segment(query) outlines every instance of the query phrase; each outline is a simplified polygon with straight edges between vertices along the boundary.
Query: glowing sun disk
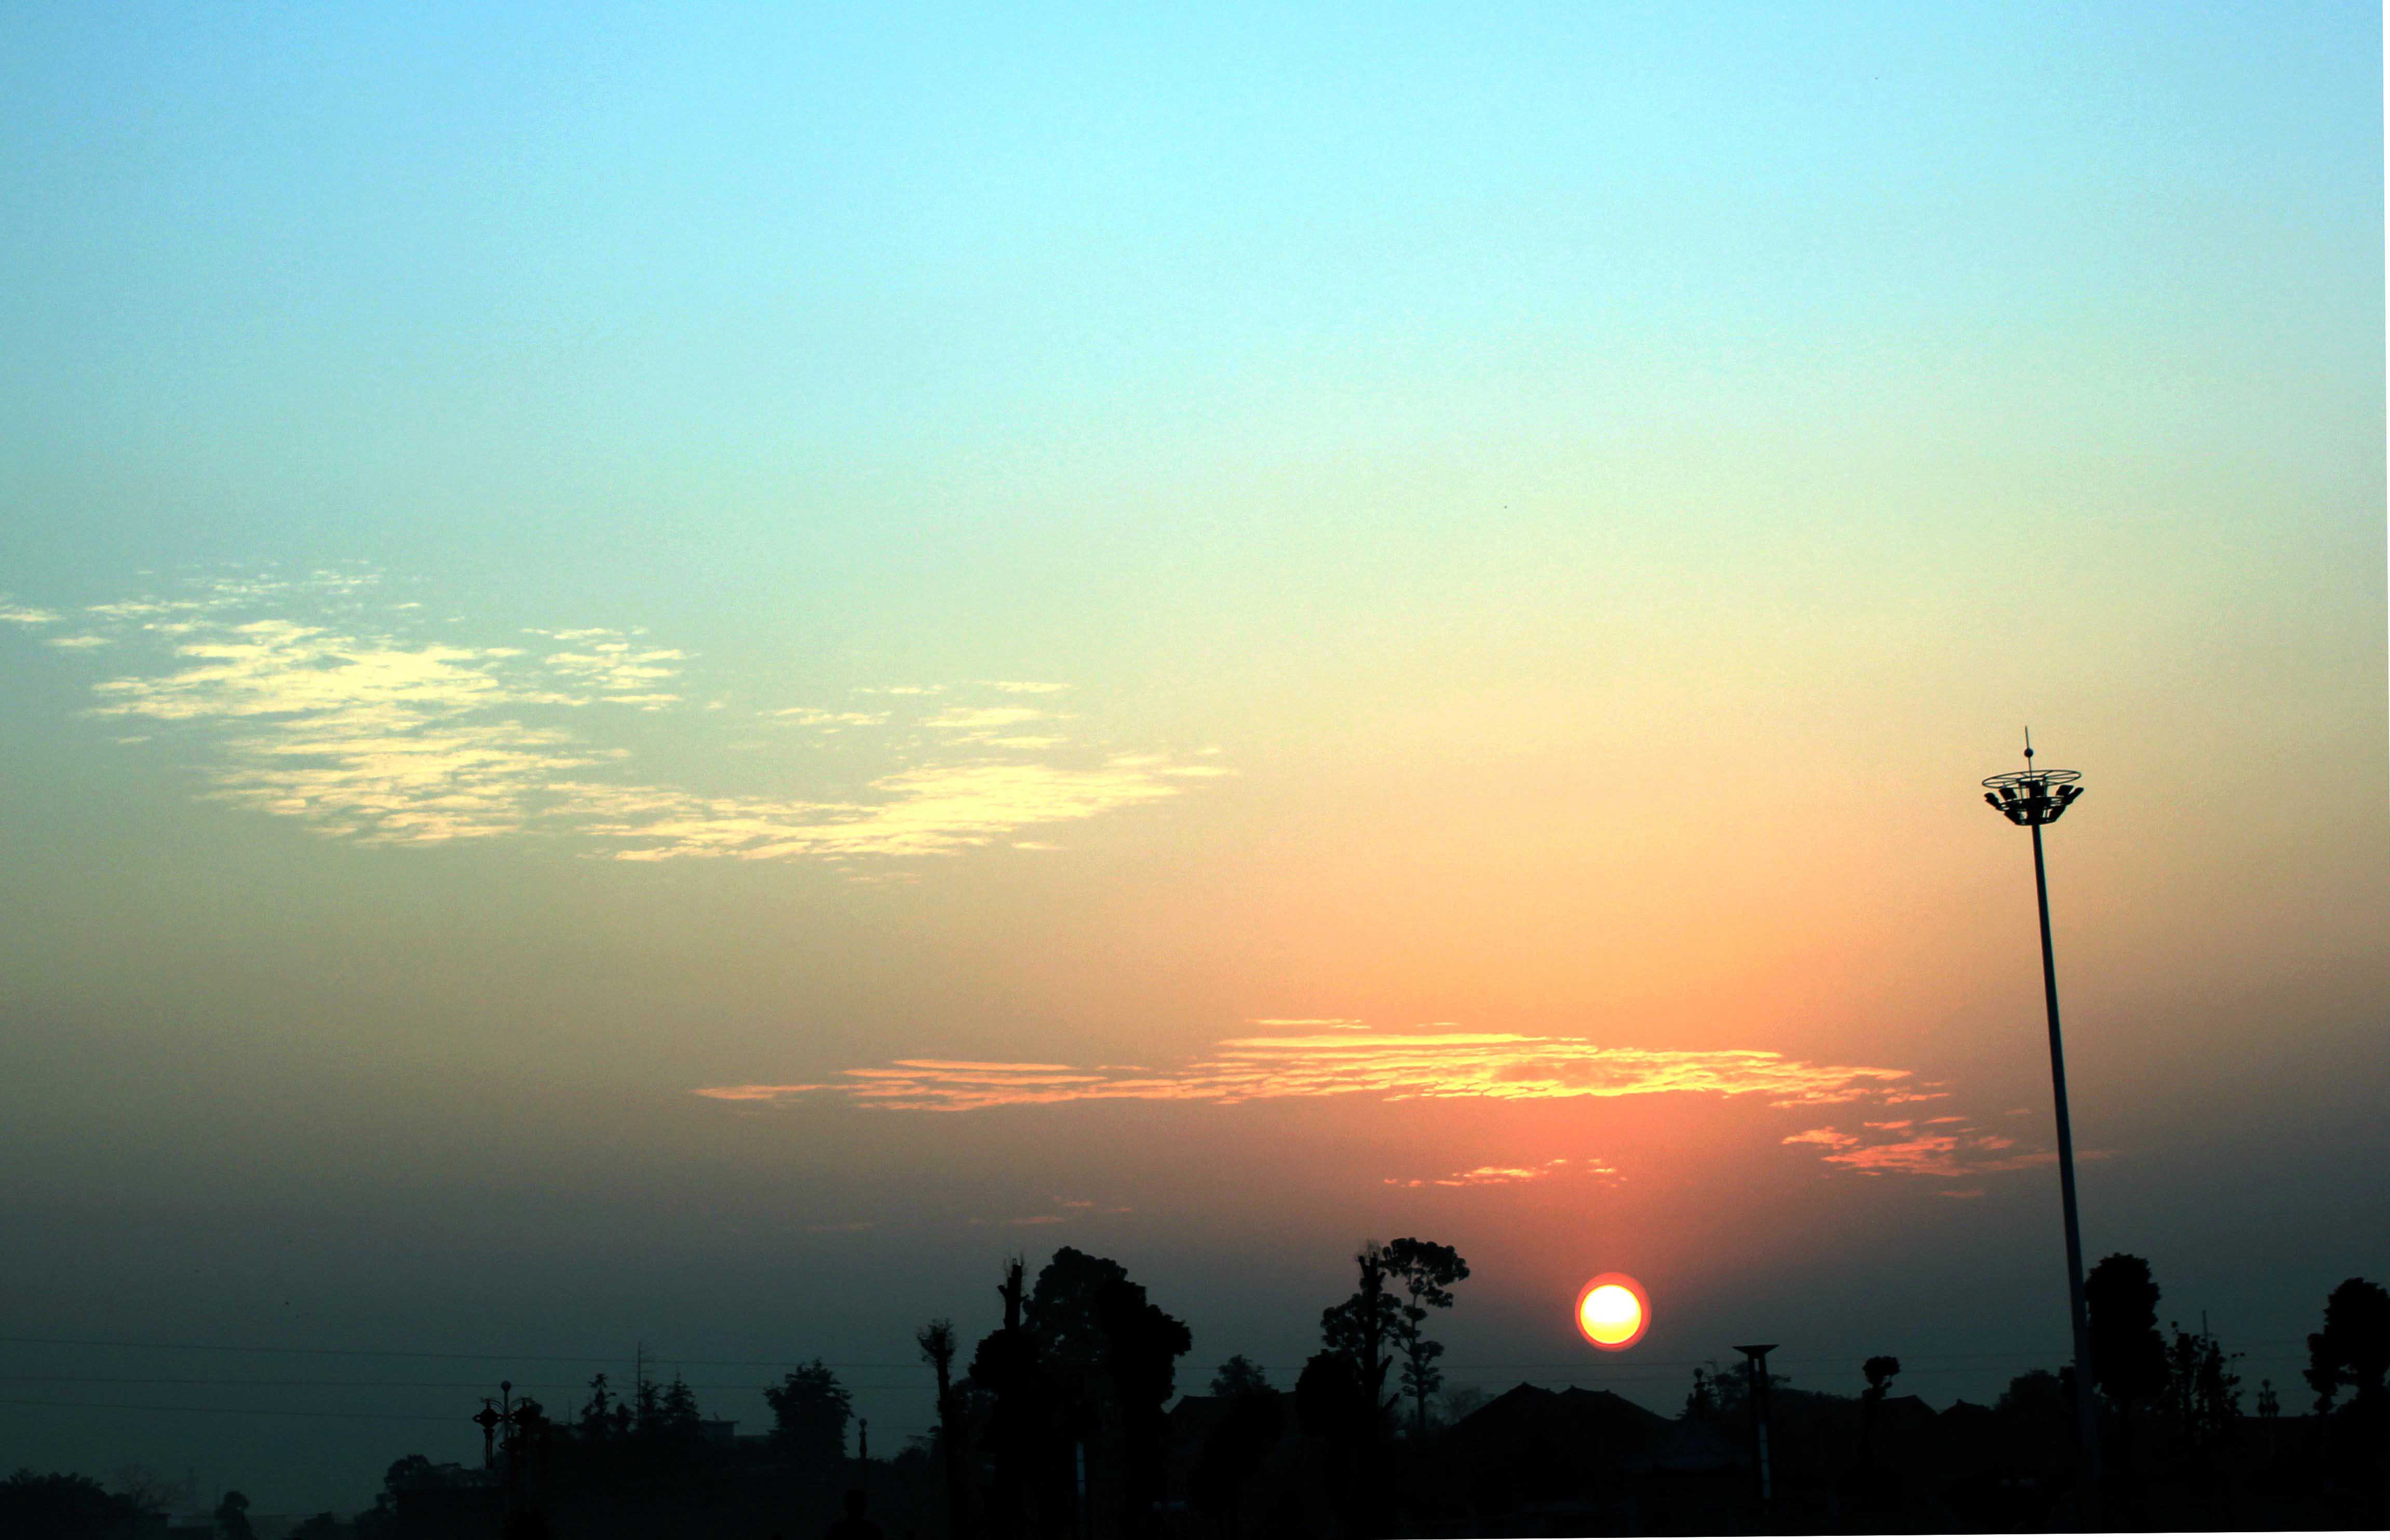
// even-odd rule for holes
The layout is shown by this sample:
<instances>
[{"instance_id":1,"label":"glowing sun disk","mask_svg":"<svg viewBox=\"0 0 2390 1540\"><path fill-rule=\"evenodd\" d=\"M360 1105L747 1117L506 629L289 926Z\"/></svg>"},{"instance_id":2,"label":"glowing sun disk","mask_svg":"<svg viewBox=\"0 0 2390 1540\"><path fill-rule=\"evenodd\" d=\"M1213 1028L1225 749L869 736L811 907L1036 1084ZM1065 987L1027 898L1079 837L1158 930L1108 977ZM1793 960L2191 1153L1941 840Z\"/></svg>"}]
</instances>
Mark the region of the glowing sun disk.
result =
<instances>
[{"instance_id":1,"label":"glowing sun disk","mask_svg":"<svg viewBox=\"0 0 2390 1540\"><path fill-rule=\"evenodd\" d=\"M1647 1327L1650 1315L1647 1295L1637 1281L1624 1274L1604 1274L1590 1281L1579 1293L1575 1313L1578 1328L1590 1343L1606 1351L1621 1351L1640 1340Z\"/></svg>"}]
</instances>

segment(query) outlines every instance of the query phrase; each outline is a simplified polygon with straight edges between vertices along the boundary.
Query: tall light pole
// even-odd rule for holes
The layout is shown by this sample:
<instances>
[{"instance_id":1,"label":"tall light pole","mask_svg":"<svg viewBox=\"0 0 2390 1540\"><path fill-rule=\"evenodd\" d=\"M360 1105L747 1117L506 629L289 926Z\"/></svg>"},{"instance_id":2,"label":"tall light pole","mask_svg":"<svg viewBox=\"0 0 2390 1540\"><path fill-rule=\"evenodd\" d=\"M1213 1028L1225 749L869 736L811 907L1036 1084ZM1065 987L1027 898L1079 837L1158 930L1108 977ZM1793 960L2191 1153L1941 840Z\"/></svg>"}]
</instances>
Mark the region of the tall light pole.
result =
<instances>
[{"instance_id":1,"label":"tall light pole","mask_svg":"<svg viewBox=\"0 0 2390 1540\"><path fill-rule=\"evenodd\" d=\"M2028 730L2024 751L2026 769L1985 779L1985 801L2013 822L2031 830L2045 990L2071 1306L2079 1447L2084 1464L2086 1499L2096 1503L2100 1479L2097 1417L2071 1133L2041 828L2058 819L2084 791L2077 771L2035 769Z\"/></svg>"}]
</instances>

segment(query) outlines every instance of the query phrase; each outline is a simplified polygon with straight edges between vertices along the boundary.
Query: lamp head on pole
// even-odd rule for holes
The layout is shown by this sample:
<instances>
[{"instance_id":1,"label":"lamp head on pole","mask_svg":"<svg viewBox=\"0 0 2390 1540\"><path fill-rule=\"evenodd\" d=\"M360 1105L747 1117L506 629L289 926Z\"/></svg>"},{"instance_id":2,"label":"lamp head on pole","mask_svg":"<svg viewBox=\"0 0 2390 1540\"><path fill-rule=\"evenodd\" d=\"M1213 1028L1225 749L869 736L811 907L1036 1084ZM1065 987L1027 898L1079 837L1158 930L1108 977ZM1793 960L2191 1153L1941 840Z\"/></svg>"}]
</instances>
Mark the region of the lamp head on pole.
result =
<instances>
[{"instance_id":1,"label":"lamp head on pole","mask_svg":"<svg viewBox=\"0 0 2390 1540\"><path fill-rule=\"evenodd\" d=\"M2084 791L2079 773L2072 770L2033 768L2033 752L2028 733L2024 751L2026 769L1990 777L1981 783L1985 789L1985 801L2021 828L2053 824Z\"/></svg>"}]
</instances>

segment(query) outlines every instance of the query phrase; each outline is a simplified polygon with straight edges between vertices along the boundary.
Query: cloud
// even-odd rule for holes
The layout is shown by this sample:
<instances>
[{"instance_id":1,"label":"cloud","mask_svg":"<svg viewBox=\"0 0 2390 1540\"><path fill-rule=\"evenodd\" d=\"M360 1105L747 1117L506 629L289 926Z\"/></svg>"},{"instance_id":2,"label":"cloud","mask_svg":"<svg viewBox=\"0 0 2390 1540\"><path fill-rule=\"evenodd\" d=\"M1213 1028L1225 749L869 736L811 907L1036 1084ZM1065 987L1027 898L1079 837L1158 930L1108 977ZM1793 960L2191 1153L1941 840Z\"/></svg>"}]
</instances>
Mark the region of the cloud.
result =
<instances>
[{"instance_id":1,"label":"cloud","mask_svg":"<svg viewBox=\"0 0 2390 1540\"><path fill-rule=\"evenodd\" d=\"M1872 1175L1899 1174L1950 1179L2029 1169L2054 1163L2055 1155L2048 1151L2018 1151L2016 1139L1981 1130L1958 1118L1935 1118L1928 1125L1942 1125L1937 1131L1918 1132L1908 1121L1863 1123L1861 1135L1831 1128L1814 1128L1786 1137L1781 1143L1818 1145L1830 1152L1821 1157L1827 1163ZM2105 1152L2086 1151L2082 1159L2100 1159ZM1946 1196L1980 1196L1979 1192L1952 1192Z\"/></svg>"},{"instance_id":2,"label":"cloud","mask_svg":"<svg viewBox=\"0 0 2390 1540\"><path fill-rule=\"evenodd\" d=\"M1166 1071L921 1059L850 1070L829 1084L701 1087L696 1094L731 1100L789 1100L829 1094L864 1108L949 1112L1095 1100L1171 1100L1230 1104L1266 1098L1366 1096L1383 1100L1451 1098L1528 1099L1624 1097L1673 1093L1767 1097L1775 1107L1793 1107L1884 1095L1909 1078L1908 1071L1812 1064L1764 1050L1661 1050L1603 1047L1583 1038L1508 1033L1336 1033L1229 1038L1180 1068Z\"/></svg>"},{"instance_id":3,"label":"cloud","mask_svg":"<svg viewBox=\"0 0 2390 1540\"><path fill-rule=\"evenodd\" d=\"M605 705L660 712L681 699L673 685L694 654L645 642L639 628L523 629L557 646L534 657L519 646L478 647L363 631L370 577L320 571L302 578L212 578L186 584L183 592L85 607L102 630L50 641L71 649L139 639L164 649L164 666L138 666L95 685L95 714L170 723L210 752L211 795L366 842L425 844L516 835L571 841L620 860L906 857L953 853L1044 827L1164 800L1222 769L1158 754L1072 755L1060 734L1006 735L1005 726L1061 719L1026 706L936 699L948 686L890 686L887 710L840 712L796 706L773 713L775 721L825 729L885 725L900 715L951 734L934 752L901 737L883 748L895 762L864 783L781 797L642 783L621 775L631 751L593 742L568 723ZM10 607L0 619L48 624L53 612Z\"/></svg>"},{"instance_id":4,"label":"cloud","mask_svg":"<svg viewBox=\"0 0 2390 1540\"><path fill-rule=\"evenodd\" d=\"M1004 730L1031 724L1063 720L1059 714L1021 706L966 706L957 704L922 722L922 727L954 736L958 741L1018 748L1047 748L1061 741L1049 734L1009 735Z\"/></svg>"},{"instance_id":5,"label":"cloud","mask_svg":"<svg viewBox=\"0 0 2390 1540\"><path fill-rule=\"evenodd\" d=\"M105 635L93 634L78 635L45 638L44 645L53 648L66 649L91 649L113 646L113 638Z\"/></svg>"},{"instance_id":6,"label":"cloud","mask_svg":"<svg viewBox=\"0 0 2390 1540\"><path fill-rule=\"evenodd\" d=\"M0 622L28 628L56 623L61 618L58 612L0 601Z\"/></svg>"},{"instance_id":7,"label":"cloud","mask_svg":"<svg viewBox=\"0 0 2390 1540\"><path fill-rule=\"evenodd\" d=\"M767 713L774 720L786 725L820 727L833 732L846 726L873 726L885 725L890 720L891 712L838 712L814 708L793 707L777 710Z\"/></svg>"},{"instance_id":8,"label":"cloud","mask_svg":"<svg viewBox=\"0 0 2390 1540\"><path fill-rule=\"evenodd\" d=\"M1114 760L1092 768L1075 769L1038 764L980 762L907 769L871 783L872 802L820 802L697 795L653 788L615 788L587 782L571 785L569 809L587 831L617 846L616 858L637 861L726 857L758 861L804 856L941 855L992 842L1023 828L1087 818L1178 794L1170 769Z\"/></svg>"},{"instance_id":9,"label":"cloud","mask_svg":"<svg viewBox=\"0 0 2390 1540\"><path fill-rule=\"evenodd\" d=\"M582 649L547 654L544 661L547 669L575 687L595 692L595 698L607 703L637 705L652 711L679 701L679 695L654 687L682 672L676 665L691 655L675 648L643 648L626 640L621 633L600 628L548 633L556 640L588 642Z\"/></svg>"},{"instance_id":10,"label":"cloud","mask_svg":"<svg viewBox=\"0 0 2390 1540\"><path fill-rule=\"evenodd\" d=\"M1616 1170L1600 1160L1559 1158L1537 1164L1525 1166L1484 1165L1443 1177L1420 1179L1384 1178L1385 1185L1407 1188L1496 1187L1536 1182L1574 1172L1605 1180L1616 1178Z\"/></svg>"}]
</instances>

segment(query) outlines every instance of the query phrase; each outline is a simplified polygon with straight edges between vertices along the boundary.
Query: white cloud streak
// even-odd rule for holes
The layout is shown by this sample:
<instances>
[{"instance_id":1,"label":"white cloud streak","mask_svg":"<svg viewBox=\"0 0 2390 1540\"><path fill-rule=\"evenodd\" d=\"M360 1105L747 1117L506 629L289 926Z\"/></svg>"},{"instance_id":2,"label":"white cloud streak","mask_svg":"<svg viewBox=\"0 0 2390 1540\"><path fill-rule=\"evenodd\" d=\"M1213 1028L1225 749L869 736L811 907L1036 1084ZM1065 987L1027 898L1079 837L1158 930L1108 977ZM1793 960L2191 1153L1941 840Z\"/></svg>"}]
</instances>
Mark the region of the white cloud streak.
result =
<instances>
[{"instance_id":1,"label":"white cloud streak","mask_svg":"<svg viewBox=\"0 0 2390 1540\"><path fill-rule=\"evenodd\" d=\"M211 751L213 796L365 842L424 844L524 834L577 841L591 853L629 861L894 857L950 854L1028 830L1163 801L1223 769L1150 754L1108 753L1058 763L1060 735L1010 736L1005 728L1061 719L1036 708L948 699L949 686L899 686L864 692L889 699L886 710L792 707L765 714L778 725L822 734L888 724L906 713L938 738L895 738L886 751L898 762L864 784L818 797L723 793L623 778L629 749L594 744L574 725L589 707L628 706L651 714L678 705L677 681L694 655L645 641L641 631L592 627L529 630L554 649L465 645L366 633L358 622L375 577L321 571L301 579L232 578L191 584L184 593L84 607L90 635L46 638L69 651L143 639L167 647L169 664L97 682L95 714L175 725ZM57 622L57 612L8 605L0 619L27 628ZM1049 693L1063 687L1013 682L979 687L1012 695Z\"/></svg>"}]
</instances>

